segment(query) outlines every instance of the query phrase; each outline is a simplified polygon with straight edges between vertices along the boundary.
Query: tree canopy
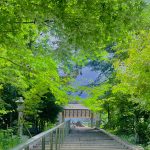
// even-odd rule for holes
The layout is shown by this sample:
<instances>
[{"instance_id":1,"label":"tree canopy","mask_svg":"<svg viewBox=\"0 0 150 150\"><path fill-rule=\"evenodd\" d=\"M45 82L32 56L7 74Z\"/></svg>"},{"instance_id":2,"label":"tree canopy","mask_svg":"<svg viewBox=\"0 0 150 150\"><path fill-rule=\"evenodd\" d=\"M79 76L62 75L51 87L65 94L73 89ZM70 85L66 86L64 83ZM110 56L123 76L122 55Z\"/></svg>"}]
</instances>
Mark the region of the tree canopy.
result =
<instances>
[{"instance_id":1,"label":"tree canopy","mask_svg":"<svg viewBox=\"0 0 150 150\"><path fill-rule=\"evenodd\" d=\"M113 128L122 128L125 132L124 126L125 122L120 120L128 119L128 127L131 129L135 128L137 134L142 134L139 130L140 126L148 127L149 121L147 115L150 110L150 83L149 85L150 77L150 47L149 43L150 37L150 15L149 17L150 9L149 3L143 0L54 0L1 0L0 5L0 82L0 102L4 99L2 94L6 86L10 85L16 89L19 96L23 96L25 100L26 114L35 114L40 106L44 107L43 97L51 92L51 100L60 105L63 105L68 102L69 96L67 93L73 89L70 84L78 74L78 69L93 62L98 62L105 67L98 67L104 72L107 67L109 75L105 82L91 85L87 87L79 87L88 93L88 98L83 100L85 104L95 111L108 113L108 126L112 125ZM6 113L4 102L0 106L1 110L0 115ZM148 140L146 132L142 137L146 137L146 140ZM45 101L51 103L50 99L45 99ZM110 53L114 55L110 59L109 55ZM65 75L60 75L61 70ZM121 110L123 114L120 115ZM117 122L119 122L117 127Z\"/></svg>"}]
</instances>

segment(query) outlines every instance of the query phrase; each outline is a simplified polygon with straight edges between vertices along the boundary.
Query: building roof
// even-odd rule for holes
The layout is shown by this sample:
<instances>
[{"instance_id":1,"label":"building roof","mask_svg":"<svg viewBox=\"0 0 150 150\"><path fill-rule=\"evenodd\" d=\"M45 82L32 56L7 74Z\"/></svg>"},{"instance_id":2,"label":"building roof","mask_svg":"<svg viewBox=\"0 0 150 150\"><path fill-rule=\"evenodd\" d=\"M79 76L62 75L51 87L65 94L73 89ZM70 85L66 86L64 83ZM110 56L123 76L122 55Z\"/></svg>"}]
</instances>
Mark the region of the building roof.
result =
<instances>
[{"instance_id":1,"label":"building roof","mask_svg":"<svg viewBox=\"0 0 150 150\"><path fill-rule=\"evenodd\" d=\"M63 108L66 109L76 109L89 110L88 108L80 104L68 104L68 105Z\"/></svg>"}]
</instances>

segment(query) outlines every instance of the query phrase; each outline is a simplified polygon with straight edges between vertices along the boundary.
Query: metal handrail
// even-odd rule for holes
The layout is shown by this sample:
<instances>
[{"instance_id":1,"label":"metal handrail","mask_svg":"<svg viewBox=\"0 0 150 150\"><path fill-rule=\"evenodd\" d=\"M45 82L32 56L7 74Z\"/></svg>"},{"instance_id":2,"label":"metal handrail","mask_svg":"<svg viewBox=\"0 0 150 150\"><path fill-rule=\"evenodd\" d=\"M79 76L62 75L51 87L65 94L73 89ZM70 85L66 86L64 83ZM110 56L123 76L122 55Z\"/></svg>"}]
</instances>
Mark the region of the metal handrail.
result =
<instances>
[{"instance_id":1,"label":"metal handrail","mask_svg":"<svg viewBox=\"0 0 150 150\"><path fill-rule=\"evenodd\" d=\"M46 148L46 143L47 141L50 150L59 150L62 143L63 143L64 139L65 136L69 133L70 127L70 121L67 121L53 128L39 134L31 138L24 143L19 145L11 150L30 150L35 149L33 148L37 146L42 148L41 149L41 150L45 150Z\"/></svg>"}]
</instances>

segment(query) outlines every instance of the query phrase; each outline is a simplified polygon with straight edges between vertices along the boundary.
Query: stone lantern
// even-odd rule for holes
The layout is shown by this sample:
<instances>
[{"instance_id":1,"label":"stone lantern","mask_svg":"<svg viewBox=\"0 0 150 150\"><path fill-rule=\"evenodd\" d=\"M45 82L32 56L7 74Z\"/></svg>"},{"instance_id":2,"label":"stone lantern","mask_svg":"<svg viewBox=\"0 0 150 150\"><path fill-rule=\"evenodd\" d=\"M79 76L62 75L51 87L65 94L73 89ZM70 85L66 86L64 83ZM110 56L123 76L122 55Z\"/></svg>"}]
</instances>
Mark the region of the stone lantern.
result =
<instances>
[{"instance_id":1,"label":"stone lantern","mask_svg":"<svg viewBox=\"0 0 150 150\"><path fill-rule=\"evenodd\" d=\"M23 134L23 115L24 105L23 107L24 101L22 97L18 97L20 98L16 101L16 103L18 107L17 106L18 116L18 134L21 138Z\"/></svg>"}]
</instances>

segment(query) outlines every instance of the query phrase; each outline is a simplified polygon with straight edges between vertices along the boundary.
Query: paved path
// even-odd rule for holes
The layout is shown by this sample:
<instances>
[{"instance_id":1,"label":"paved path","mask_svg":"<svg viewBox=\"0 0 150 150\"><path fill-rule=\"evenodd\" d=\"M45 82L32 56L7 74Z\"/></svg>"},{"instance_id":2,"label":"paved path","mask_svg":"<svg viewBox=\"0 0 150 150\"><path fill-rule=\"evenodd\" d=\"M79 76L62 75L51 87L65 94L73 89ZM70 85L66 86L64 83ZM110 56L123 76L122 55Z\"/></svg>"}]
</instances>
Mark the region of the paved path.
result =
<instances>
[{"instance_id":1,"label":"paved path","mask_svg":"<svg viewBox=\"0 0 150 150\"><path fill-rule=\"evenodd\" d=\"M122 145L118 143L114 140L110 138L110 137L99 130L92 129L87 127L77 127L73 129L72 128L71 132L66 138L63 145L62 145L60 150L128 150L122 146Z\"/></svg>"}]
</instances>

